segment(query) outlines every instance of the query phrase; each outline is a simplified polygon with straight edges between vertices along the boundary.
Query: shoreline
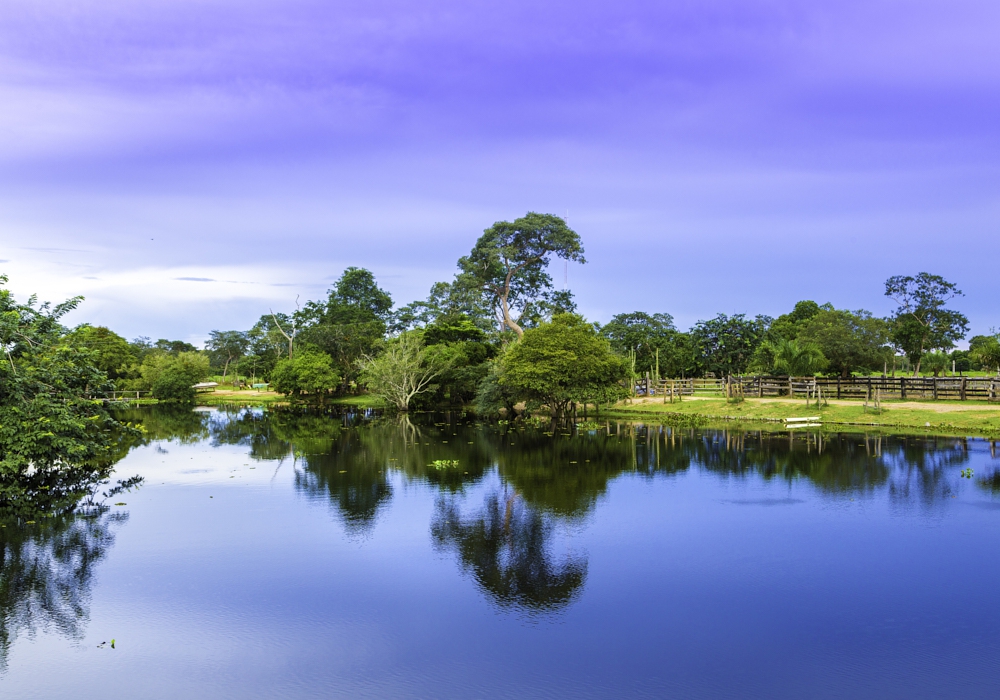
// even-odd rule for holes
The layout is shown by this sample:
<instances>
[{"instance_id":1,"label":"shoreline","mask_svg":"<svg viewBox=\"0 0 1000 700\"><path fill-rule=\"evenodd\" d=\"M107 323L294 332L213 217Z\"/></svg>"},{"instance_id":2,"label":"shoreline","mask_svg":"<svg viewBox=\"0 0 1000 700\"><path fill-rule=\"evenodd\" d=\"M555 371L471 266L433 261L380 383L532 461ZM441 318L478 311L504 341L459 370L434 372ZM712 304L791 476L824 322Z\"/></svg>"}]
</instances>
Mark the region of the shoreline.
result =
<instances>
[{"instance_id":1,"label":"shoreline","mask_svg":"<svg viewBox=\"0 0 1000 700\"><path fill-rule=\"evenodd\" d=\"M740 403L728 403L725 398L696 396L665 404L661 398L633 398L597 412L589 410L586 419L578 410L577 421L606 419L655 421L684 427L708 426L712 423L731 424L754 424L772 429L786 426L785 418L817 417L818 428L845 428L886 432L915 432L939 435L1000 438L1000 404L975 401L884 401L880 412L866 411L862 400L832 400L818 408L814 404L808 407L804 399L746 398ZM253 406L285 406L294 404L287 397L273 392L229 391L197 395L196 406L240 405ZM374 396L365 394L331 399L324 405L378 408L383 406ZM132 405L150 405L158 403L154 398L128 402Z\"/></svg>"},{"instance_id":2,"label":"shoreline","mask_svg":"<svg viewBox=\"0 0 1000 700\"><path fill-rule=\"evenodd\" d=\"M787 418L817 417L818 428L837 427L895 432L913 431L943 435L996 438L1000 437L1000 405L983 402L964 402L962 406L954 402L883 401L881 411L866 410L863 402L846 400L832 401L823 406L807 405L805 400L747 398L739 403L728 403L725 398L687 397L673 403L663 403L661 399L633 399L632 403L619 403L599 415L621 418L657 418L664 421L683 424L719 422L753 424L784 425Z\"/></svg>"}]
</instances>

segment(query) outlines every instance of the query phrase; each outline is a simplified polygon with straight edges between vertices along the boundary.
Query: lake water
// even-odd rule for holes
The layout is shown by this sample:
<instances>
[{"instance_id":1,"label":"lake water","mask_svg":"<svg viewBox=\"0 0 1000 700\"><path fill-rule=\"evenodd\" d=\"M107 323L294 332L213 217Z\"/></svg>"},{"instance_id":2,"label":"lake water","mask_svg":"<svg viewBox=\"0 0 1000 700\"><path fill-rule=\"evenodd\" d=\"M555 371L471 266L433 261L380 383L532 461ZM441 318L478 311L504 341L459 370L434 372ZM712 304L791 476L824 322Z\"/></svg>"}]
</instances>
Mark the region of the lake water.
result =
<instances>
[{"instance_id":1,"label":"lake water","mask_svg":"<svg viewBox=\"0 0 1000 700\"><path fill-rule=\"evenodd\" d=\"M146 425L148 439L117 464L118 479L141 474L146 482L103 515L2 530L0 581L0 697L7 698L834 698L998 698L1000 692L1000 459L989 441L816 432L768 433L601 423L574 432L480 424L458 413L399 420L360 414L305 414L282 410L148 410L129 414Z\"/></svg>"}]
</instances>

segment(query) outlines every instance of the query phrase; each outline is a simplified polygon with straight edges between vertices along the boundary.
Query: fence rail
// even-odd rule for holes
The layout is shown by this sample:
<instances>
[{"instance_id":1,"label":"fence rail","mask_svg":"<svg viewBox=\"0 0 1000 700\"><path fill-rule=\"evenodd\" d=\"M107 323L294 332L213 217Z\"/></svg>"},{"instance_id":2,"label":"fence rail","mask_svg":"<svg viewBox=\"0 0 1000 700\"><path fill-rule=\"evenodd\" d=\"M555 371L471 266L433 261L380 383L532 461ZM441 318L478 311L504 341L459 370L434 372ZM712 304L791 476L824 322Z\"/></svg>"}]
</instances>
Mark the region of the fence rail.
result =
<instances>
[{"instance_id":1,"label":"fence rail","mask_svg":"<svg viewBox=\"0 0 1000 700\"><path fill-rule=\"evenodd\" d=\"M93 396L96 398L111 400L118 400L135 399L148 398L152 396L152 392L147 390L145 391L113 391Z\"/></svg>"},{"instance_id":2,"label":"fence rail","mask_svg":"<svg viewBox=\"0 0 1000 700\"><path fill-rule=\"evenodd\" d=\"M656 381L648 377L637 380L634 389L637 396L661 396L729 395L735 387L745 396L767 397L780 396L815 396L817 389L827 398L871 398L877 394L884 398L951 400L977 400L1000 401L1000 377L864 377L830 378L757 376L736 376L720 379L663 379Z\"/></svg>"}]
</instances>

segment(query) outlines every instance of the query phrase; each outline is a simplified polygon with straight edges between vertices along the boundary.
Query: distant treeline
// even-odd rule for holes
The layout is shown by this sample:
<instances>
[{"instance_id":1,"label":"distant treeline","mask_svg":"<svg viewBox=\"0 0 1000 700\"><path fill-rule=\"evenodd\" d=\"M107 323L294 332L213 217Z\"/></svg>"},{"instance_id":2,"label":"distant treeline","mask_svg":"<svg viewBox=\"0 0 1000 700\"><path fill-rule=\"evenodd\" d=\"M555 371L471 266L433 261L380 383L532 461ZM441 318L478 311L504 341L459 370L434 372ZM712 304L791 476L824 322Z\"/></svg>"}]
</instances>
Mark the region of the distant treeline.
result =
<instances>
[{"instance_id":1,"label":"distant treeline","mask_svg":"<svg viewBox=\"0 0 1000 700\"><path fill-rule=\"evenodd\" d=\"M427 298L398 307L368 269L348 267L323 299L308 302L295 310L265 311L250 330L213 330L203 350L181 341L138 339L129 342L106 328L81 326L68 333L67 340L96 352L98 364L120 389L178 391L211 374L248 384L270 382L281 392L301 397L351 394L369 387L400 407L466 404L489 395L492 408L523 399L547 404L615 397L605 391L612 383L625 384L629 376L680 377L725 376L752 373L788 375L896 373L994 371L1000 366L1000 340L995 332L972 336L969 350L954 349L968 334L968 318L948 305L963 295L956 285L930 273L892 277L884 284L884 294L895 301L898 309L887 318L806 300L779 317L720 314L681 332L669 313L637 311L617 314L607 324L589 323L578 317L572 292L555 289L546 268L554 256L585 263L580 237L559 217L531 213L513 222L498 222L484 232L469 255L461 258L453 280L434 283ZM560 379L560 372L581 377Z\"/></svg>"}]
</instances>

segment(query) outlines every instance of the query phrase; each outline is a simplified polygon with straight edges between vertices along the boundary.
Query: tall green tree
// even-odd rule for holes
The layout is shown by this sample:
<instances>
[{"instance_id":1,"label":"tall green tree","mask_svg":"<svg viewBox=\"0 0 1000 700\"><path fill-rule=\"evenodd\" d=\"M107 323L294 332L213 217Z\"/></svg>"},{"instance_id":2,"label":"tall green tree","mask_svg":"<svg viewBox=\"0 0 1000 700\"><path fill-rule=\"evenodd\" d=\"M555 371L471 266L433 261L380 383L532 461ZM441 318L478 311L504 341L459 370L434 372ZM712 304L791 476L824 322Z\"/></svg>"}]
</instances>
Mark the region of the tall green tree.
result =
<instances>
[{"instance_id":1,"label":"tall green tree","mask_svg":"<svg viewBox=\"0 0 1000 700\"><path fill-rule=\"evenodd\" d=\"M423 340L429 357L445 368L433 382L436 388L414 397L413 406L421 407L465 405L473 401L477 395L479 384L488 373L490 360L498 353L498 344L466 315L440 316L436 321L423 329Z\"/></svg>"},{"instance_id":2,"label":"tall green tree","mask_svg":"<svg viewBox=\"0 0 1000 700\"><path fill-rule=\"evenodd\" d=\"M744 373L758 347L764 342L771 319L765 316L758 316L751 320L741 313L731 316L720 314L713 319L698 322L692 329L690 334L701 368L718 376L724 376Z\"/></svg>"},{"instance_id":3,"label":"tall green tree","mask_svg":"<svg viewBox=\"0 0 1000 700\"><path fill-rule=\"evenodd\" d=\"M184 352L195 352L199 349L191 344L184 341L177 340L159 339L152 347L159 351L174 355Z\"/></svg>"},{"instance_id":4,"label":"tall green tree","mask_svg":"<svg viewBox=\"0 0 1000 700\"><path fill-rule=\"evenodd\" d=\"M835 309L827 303L800 326L797 339L800 343L815 344L829 362L829 369L845 378L853 372L866 372L882 370L891 356L889 324L883 319L874 317L871 313L861 310L854 312Z\"/></svg>"},{"instance_id":5,"label":"tall green tree","mask_svg":"<svg viewBox=\"0 0 1000 700\"><path fill-rule=\"evenodd\" d=\"M112 380L126 379L137 372L139 358L135 350L129 342L106 327L83 324L73 329L66 337L66 342L77 347L88 349L95 353L94 364Z\"/></svg>"},{"instance_id":6,"label":"tall green tree","mask_svg":"<svg viewBox=\"0 0 1000 700\"><path fill-rule=\"evenodd\" d=\"M561 314L553 317L552 321L526 331L521 341L509 345L500 359L500 373L499 382L521 400L534 404L547 406L555 418L561 416L570 402L610 401L628 394L622 384L628 375L624 360L613 351L608 341L580 316L572 314Z\"/></svg>"},{"instance_id":7,"label":"tall green tree","mask_svg":"<svg viewBox=\"0 0 1000 700\"><path fill-rule=\"evenodd\" d=\"M469 254L459 260L459 283L482 294L485 302L496 309L505 326L515 332L520 339L525 332L519 322L525 309L531 309L530 305L550 298L552 294L552 280L546 269L553 256L584 264L583 248L579 235L569 227L562 218L553 215L531 212L512 222L500 221L484 231Z\"/></svg>"},{"instance_id":8,"label":"tall green tree","mask_svg":"<svg viewBox=\"0 0 1000 700\"><path fill-rule=\"evenodd\" d=\"M222 368L224 382L231 364L239 361L246 353L250 344L248 336L246 332L232 330L228 331L212 330L205 347L209 354L210 360L214 366Z\"/></svg>"},{"instance_id":9,"label":"tall green tree","mask_svg":"<svg viewBox=\"0 0 1000 700\"><path fill-rule=\"evenodd\" d=\"M271 314L264 314L258 321L246 334L247 342L247 349L245 355L238 361L238 371L244 375L251 377L253 382L259 379L267 380L277 362L288 354L289 341L278 327L289 319L276 318ZM290 321L287 325L291 326Z\"/></svg>"},{"instance_id":10,"label":"tall green tree","mask_svg":"<svg viewBox=\"0 0 1000 700\"><path fill-rule=\"evenodd\" d=\"M426 300L416 301L399 308L393 315L390 328L395 333L425 327L437 322L441 317L466 317L486 334L494 331L496 326L491 304L485 302L480 290L458 280L451 282L438 282L433 284Z\"/></svg>"},{"instance_id":11,"label":"tall green tree","mask_svg":"<svg viewBox=\"0 0 1000 700\"><path fill-rule=\"evenodd\" d=\"M350 267L339 278L324 302L309 302L296 316L300 341L330 355L342 380L342 388L346 389L347 385L358 375L357 360L364 355L374 353L383 340L392 316L392 300L390 295L378 286L372 273L366 269Z\"/></svg>"},{"instance_id":12,"label":"tall green tree","mask_svg":"<svg viewBox=\"0 0 1000 700\"><path fill-rule=\"evenodd\" d=\"M979 364L986 371L996 371L1000 376L1000 336L994 335L992 336L976 336L970 343L970 354Z\"/></svg>"},{"instance_id":13,"label":"tall green tree","mask_svg":"<svg viewBox=\"0 0 1000 700\"><path fill-rule=\"evenodd\" d=\"M953 347L955 342L965 337L968 330L968 319L960 312L946 308L945 304L952 299L963 295L956 285L937 275L922 272L915 276L893 276L885 282L885 295L897 302L898 306L893 318L892 338L897 347L905 353L914 369L914 377L919 374L921 360L927 351L936 349L947 350Z\"/></svg>"},{"instance_id":14,"label":"tall green tree","mask_svg":"<svg viewBox=\"0 0 1000 700\"><path fill-rule=\"evenodd\" d=\"M635 352L636 365L635 370L639 373L659 371L661 376L680 377L694 370L690 338L676 329L671 315L664 313L649 314L639 311L615 315L608 324L601 327L600 334L609 340L613 349L624 356Z\"/></svg>"},{"instance_id":15,"label":"tall green tree","mask_svg":"<svg viewBox=\"0 0 1000 700\"><path fill-rule=\"evenodd\" d=\"M821 311L821 308L829 307L828 303L822 307L814 301L804 300L796 303L792 312L778 316L770 323L767 334L769 340L774 341L781 339L792 340L796 339L804 325Z\"/></svg>"}]
</instances>

